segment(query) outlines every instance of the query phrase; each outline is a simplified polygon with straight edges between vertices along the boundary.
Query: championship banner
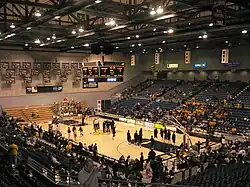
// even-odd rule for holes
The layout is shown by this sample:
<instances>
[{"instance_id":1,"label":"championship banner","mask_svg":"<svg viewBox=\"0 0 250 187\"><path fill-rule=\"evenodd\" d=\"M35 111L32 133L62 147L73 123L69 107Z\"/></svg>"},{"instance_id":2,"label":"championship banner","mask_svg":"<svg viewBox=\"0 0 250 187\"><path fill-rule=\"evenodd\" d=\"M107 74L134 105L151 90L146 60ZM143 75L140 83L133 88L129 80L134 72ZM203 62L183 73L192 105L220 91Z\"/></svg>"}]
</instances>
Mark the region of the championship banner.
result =
<instances>
[{"instance_id":1,"label":"championship banner","mask_svg":"<svg viewBox=\"0 0 250 187\"><path fill-rule=\"evenodd\" d=\"M97 100L97 108L98 112L101 112L102 110L102 100Z\"/></svg>"},{"instance_id":2,"label":"championship banner","mask_svg":"<svg viewBox=\"0 0 250 187\"><path fill-rule=\"evenodd\" d=\"M222 49L221 59L221 63L224 64L228 63L229 59L229 49Z\"/></svg>"},{"instance_id":3,"label":"championship banner","mask_svg":"<svg viewBox=\"0 0 250 187\"><path fill-rule=\"evenodd\" d=\"M190 64L191 62L191 51L185 51L185 62L183 63L187 64Z\"/></svg>"},{"instance_id":4,"label":"championship banner","mask_svg":"<svg viewBox=\"0 0 250 187\"><path fill-rule=\"evenodd\" d=\"M160 53L155 53L155 63L156 65L160 64Z\"/></svg>"},{"instance_id":5,"label":"championship banner","mask_svg":"<svg viewBox=\"0 0 250 187\"><path fill-rule=\"evenodd\" d=\"M131 55L131 66L135 66L135 62L136 58L135 60L135 55Z\"/></svg>"}]
</instances>

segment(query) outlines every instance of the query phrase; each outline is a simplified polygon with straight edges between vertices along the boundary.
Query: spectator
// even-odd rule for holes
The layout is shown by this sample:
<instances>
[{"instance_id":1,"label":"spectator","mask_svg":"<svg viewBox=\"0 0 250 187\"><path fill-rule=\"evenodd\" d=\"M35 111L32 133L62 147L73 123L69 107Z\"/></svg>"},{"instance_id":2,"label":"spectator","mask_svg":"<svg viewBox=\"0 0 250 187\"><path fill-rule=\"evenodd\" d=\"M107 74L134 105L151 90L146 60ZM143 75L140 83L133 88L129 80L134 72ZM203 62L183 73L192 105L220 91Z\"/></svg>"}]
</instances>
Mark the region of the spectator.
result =
<instances>
[{"instance_id":1,"label":"spectator","mask_svg":"<svg viewBox=\"0 0 250 187\"><path fill-rule=\"evenodd\" d=\"M18 145L13 142L12 142L9 147L9 151L12 164L16 165L17 163L18 148Z\"/></svg>"},{"instance_id":2,"label":"spectator","mask_svg":"<svg viewBox=\"0 0 250 187\"><path fill-rule=\"evenodd\" d=\"M140 170L142 171L143 170L144 156L142 152L141 151L140 162Z\"/></svg>"}]
</instances>

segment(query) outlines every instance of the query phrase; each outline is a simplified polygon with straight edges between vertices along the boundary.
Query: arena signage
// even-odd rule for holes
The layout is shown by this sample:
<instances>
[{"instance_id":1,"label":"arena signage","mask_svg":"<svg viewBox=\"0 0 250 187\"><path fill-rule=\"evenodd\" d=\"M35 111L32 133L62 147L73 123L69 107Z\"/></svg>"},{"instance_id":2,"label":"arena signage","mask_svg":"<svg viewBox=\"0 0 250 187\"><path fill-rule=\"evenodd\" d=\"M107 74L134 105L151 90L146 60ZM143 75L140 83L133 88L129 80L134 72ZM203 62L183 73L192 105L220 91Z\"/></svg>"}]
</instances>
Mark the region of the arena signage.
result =
<instances>
[{"instance_id":1,"label":"arena signage","mask_svg":"<svg viewBox=\"0 0 250 187\"><path fill-rule=\"evenodd\" d=\"M154 124L155 123L148 122L144 122L144 126L146 127L150 127L153 128Z\"/></svg>"},{"instance_id":2,"label":"arena signage","mask_svg":"<svg viewBox=\"0 0 250 187\"><path fill-rule=\"evenodd\" d=\"M119 118L119 121L123 122L127 122L127 119L125 118Z\"/></svg>"},{"instance_id":3,"label":"arena signage","mask_svg":"<svg viewBox=\"0 0 250 187\"><path fill-rule=\"evenodd\" d=\"M207 68L207 63L205 62L203 63L197 63L193 64L193 69L202 69Z\"/></svg>"},{"instance_id":4,"label":"arena signage","mask_svg":"<svg viewBox=\"0 0 250 187\"><path fill-rule=\"evenodd\" d=\"M178 68L179 65L177 64L167 64L167 68L172 69Z\"/></svg>"},{"instance_id":5,"label":"arena signage","mask_svg":"<svg viewBox=\"0 0 250 187\"><path fill-rule=\"evenodd\" d=\"M127 119L127 123L135 124L137 122L133 119Z\"/></svg>"}]
</instances>

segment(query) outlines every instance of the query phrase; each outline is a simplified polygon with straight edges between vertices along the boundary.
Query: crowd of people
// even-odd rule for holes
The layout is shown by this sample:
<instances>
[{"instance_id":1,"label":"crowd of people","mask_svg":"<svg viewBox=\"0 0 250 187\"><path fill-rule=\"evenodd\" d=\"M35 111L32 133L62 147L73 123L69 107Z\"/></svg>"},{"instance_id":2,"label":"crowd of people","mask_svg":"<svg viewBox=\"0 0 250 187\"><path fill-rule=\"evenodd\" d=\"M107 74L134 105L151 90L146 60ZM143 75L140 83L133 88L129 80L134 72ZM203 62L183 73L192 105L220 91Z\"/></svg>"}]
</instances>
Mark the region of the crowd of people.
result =
<instances>
[{"instance_id":1,"label":"crowd of people","mask_svg":"<svg viewBox=\"0 0 250 187\"><path fill-rule=\"evenodd\" d=\"M68 139L62 138L62 135L58 133L55 129L50 127L48 131L44 131L39 125L34 123L29 126L25 126L17 122L14 118L5 116L1 123L1 127L11 130L11 132L23 140L23 142L13 136L9 144L9 148L8 152L10 160L13 165L17 165L20 163L23 147L27 147L31 150L35 151L42 159L38 161L44 162L47 158L50 162L45 165L51 164L55 168L59 170L65 166L61 157L62 155L67 159L70 154L70 160L73 159L73 167L76 168L80 169L77 163L82 163L84 167L86 163L93 162L100 163L97 169L100 174L98 177L127 180L128 179L132 181L142 181L142 171L146 169L148 177L152 177L152 182L160 182L159 170L158 168L160 165L163 169L161 173L166 171L166 175L164 179L170 182L168 173L162 162L161 158L156 156L156 154L153 149L153 144L146 160L142 152L139 159L131 159L129 155L126 161L123 156L117 161L112 161L107 164L107 158L103 155L98 154L98 149L97 144L88 145L81 143L77 145L71 141L71 135L77 136L78 134L83 135L81 127L73 127L68 130L69 135ZM138 137L138 146L142 141L142 129L139 130ZM44 141L48 142L48 144L52 144L56 147L54 148L49 147ZM86 151L88 156L84 158L79 155L86 155ZM93 161L91 161L87 158L91 158ZM161 176L161 182L163 179Z\"/></svg>"},{"instance_id":2,"label":"crowd of people","mask_svg":"<svg viewBox=\"0 0 250 187\"><path fill-rule=\"evenodd\" d=\"M60 102L55 102L52 108L53 113L57 116L69 116L86 115L93 116L95 112L94 108L91 108L87 107L85 103L80 102L73 100L75 99L70 100L66 98L65 97L64 101Z\"/></svg>"},{"instance_id":3,"label":"crowd of people","mask_svg":"<svg viewBox=\"0 0 250 187\"><path fill-rule=\"evenodd\" d=\"M120 100L125 100L130 98L134 96L138 96L136 94L141 91L145 90L146 89L154 84L154 81L152 80L147 80L145 81L140 83L135 86L133 86L129 87L122 91L119 95Z\"/></svg>"}]
</instances>

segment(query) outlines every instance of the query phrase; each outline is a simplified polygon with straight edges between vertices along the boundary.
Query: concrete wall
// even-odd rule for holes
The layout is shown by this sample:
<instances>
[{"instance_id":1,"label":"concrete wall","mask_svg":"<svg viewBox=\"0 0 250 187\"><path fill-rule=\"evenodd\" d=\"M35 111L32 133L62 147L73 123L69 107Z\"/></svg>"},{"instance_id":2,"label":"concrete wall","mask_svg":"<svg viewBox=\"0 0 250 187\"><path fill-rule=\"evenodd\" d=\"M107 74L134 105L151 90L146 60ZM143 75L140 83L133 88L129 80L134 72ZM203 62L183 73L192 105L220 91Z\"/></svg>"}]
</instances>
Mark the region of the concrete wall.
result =
<instances>
[{"instance_id":1,"label":"concrete wall","mask_svg":"<svg viewBox=\"0 0 250 187\"><path fill-rule=\"evenodd\" d=\"M198 49L192 50L191 55L191 64L184 64L184 51L168 51L161 53L160 60L160 64L155 66L156 70L165 71L169 71L168 76L169 79L186 79L193 80L194 76L198 79L206 79L208 75L211 79L216 76L220 79L223 80L237 81L235 80L249 81L250 79L250 63L250 47L243 47L231 48L229 54L229 61L239 61L241 64L241 66L233 69L225 68L223 64L221 64L221 49L209 49L211 50ZM139 55L140 61L144 65L140 67L144 70L149 70L149 66L154 63L154 55L153 53L145 55ZM207 62L207 69L195 70L193 68L193 64L198 63ZM177 70L167 68L167 64L178 64L179 66Z\"/></svg>"},{"instance_id":2,"label":"concrete wall","mask_svg":"<svg viewBox=\"0 0 250 187\"><path fill-rule=\"evenodd\" d=\"M146 78L140 75L141 72L138 67L130 67L130 60L129 56L125 56L121 53L114 53L116 54L105 56L103 60L107 61L125 62L124 77L124 83L99 83L99 88L89 89L82 89L82 83L77 87L72 85L72 76L69 76L67 82L63 83L64 89L62 93L48 93L29 95L25 94L25 85L22 79L19 75L16 75L16 83L10 86L6 85L5 81L1 81L0 92L0 104L4 107L10 107L25 106L45 104L49 104L62 100L66 97L75 99L81 101L86 100L90 106L96 107L96 100L103 99L108 99L113 94L133 84L138 83ZM55 62L56 60L61 63L66 62L88 62L93 65L91 62L101 61L102 57L98 55L81 54L59 53L35 52L13 51L0 51L0 62L45 62ZM43 80L43 75L39 75L38 77L33 77L32 86L39 85L44 85ZM54 85L59 82L59 77L50 77L54 80L47 85ZM5 70L0 70L2 73Z\"/></svg>"}]
</instances>

